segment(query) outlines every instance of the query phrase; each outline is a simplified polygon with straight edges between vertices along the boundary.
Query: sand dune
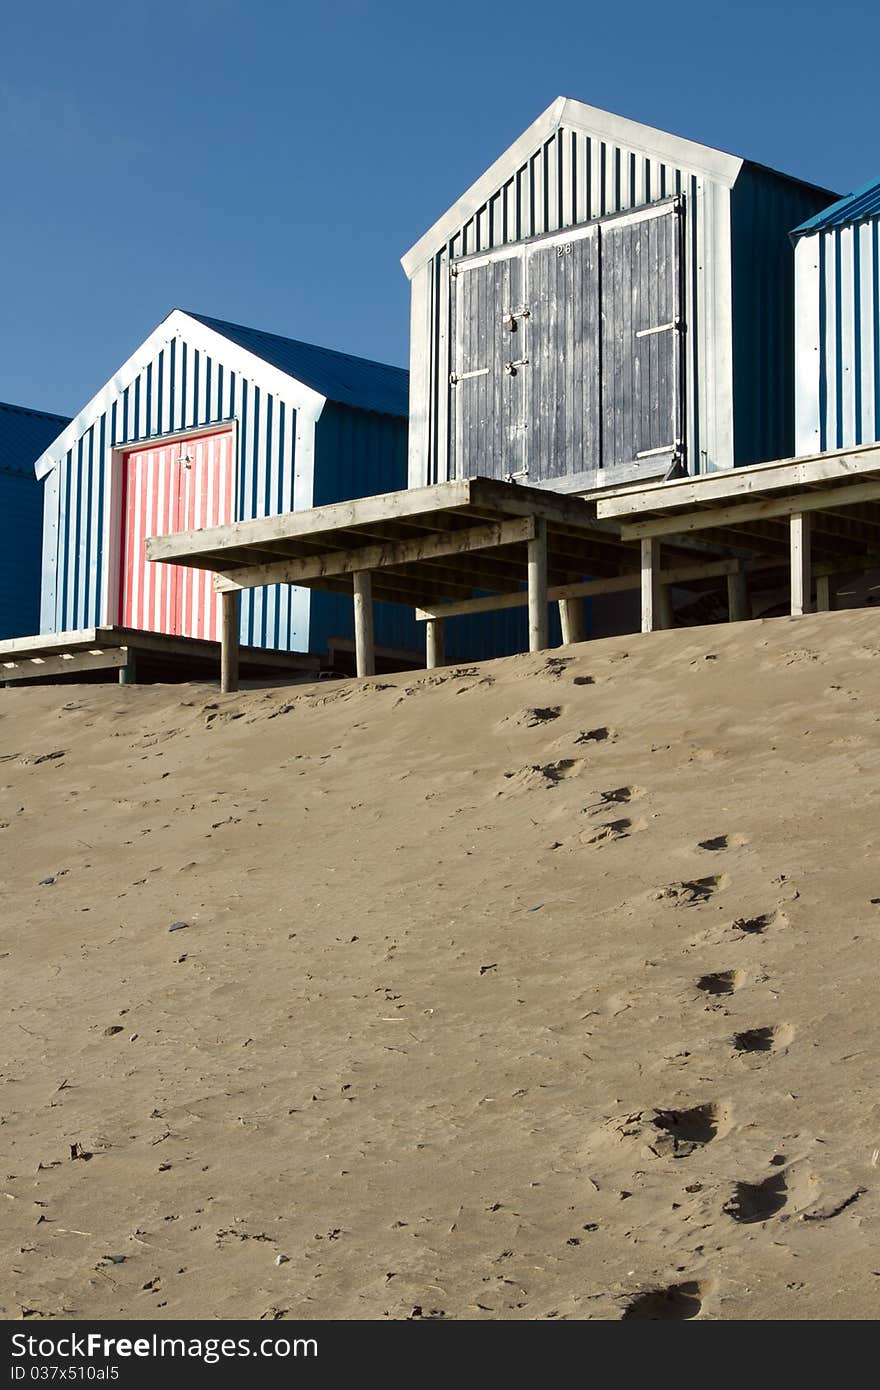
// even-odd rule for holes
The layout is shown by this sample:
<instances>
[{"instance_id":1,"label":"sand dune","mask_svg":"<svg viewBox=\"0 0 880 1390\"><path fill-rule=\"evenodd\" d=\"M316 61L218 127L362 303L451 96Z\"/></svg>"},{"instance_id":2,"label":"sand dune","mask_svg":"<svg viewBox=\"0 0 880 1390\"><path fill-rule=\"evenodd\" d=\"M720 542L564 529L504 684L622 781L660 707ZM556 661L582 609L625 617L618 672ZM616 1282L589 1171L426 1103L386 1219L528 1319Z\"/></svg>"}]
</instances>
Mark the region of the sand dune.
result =
<instances>
[{"instance_id":1,"label":"sand dune","mask_svg":"<svg viewBox=\"0 0 880 1390\"><path fill-rule=\"evenodd\" d=\"M5 1317L516 1318L854 1318L875 1316L880 1288L876 974L880 923L880 627L872 611L626 637L461 669L225 696L200 687L54 687L0 693L0 860L3 875L0 1306Z\"/></svg>"}]
</instances>

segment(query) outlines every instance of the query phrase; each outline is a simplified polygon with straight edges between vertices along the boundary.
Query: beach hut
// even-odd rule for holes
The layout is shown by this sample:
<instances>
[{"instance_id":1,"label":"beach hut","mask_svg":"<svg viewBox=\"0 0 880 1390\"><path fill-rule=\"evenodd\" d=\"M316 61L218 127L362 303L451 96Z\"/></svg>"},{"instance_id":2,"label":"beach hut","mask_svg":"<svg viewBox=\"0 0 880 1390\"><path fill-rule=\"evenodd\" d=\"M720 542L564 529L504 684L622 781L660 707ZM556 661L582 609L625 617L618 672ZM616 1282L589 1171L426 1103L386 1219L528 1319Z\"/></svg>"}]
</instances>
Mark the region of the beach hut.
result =
<instances>
[{"instance_id":1,"label":"beach hut","mask_svg":"<svg viewBox=\"0 0 880 1390\"><path fill-rule=\"evenodd\" d=\"M42 493L34 474L34 462L69 422L67 417L0 402L0 640L34 632L39 624Z\"/></svg>"},{"instance_id":2,"label":"beach hut","mask_svg":"<svg viewBox=\"0 0 880 1390\"><path fill-rule=\"evenodd\" d=\"M880 178L876 178L796 227L793 232L796 282L796 441L798 454L809 454L880 441Z\"/></svg>"},{"instance_id":3,"label":"beach hut","mask_svg":"<svg viewBox=\"0 0 880 1390\"><path fill-rule=\"evenodd\" d=\"M407 252L402 262L412 288L409 486L483 475L574 493L636 480L702 472L786 456L793 452L794 362L792 335L794 275L789 229L826 206L837 195L750 161L560 96Z\"/></svg>"},{"instance_id":4,"label":"beach hut","mask_svg":"<svg viewBox=\"0 0 880 1390\"><path fill-rule=\"evenodd\" d=\"M44 487L40 633L63 634L113 627L209 643L219 638L218 600L209 574L146 564L143 541L150 536L269 516L407 486L407 371L199 314L174 309L64 429L59 424L43 442L35 470ZM338 656L344 667L354 641L350 597L278 584L249 593L242 604L240 639L244 648ZM421 638L409 609L387 603L376 607L376 640L380 660L414 662Z\"/></svg>"}]
</instances>

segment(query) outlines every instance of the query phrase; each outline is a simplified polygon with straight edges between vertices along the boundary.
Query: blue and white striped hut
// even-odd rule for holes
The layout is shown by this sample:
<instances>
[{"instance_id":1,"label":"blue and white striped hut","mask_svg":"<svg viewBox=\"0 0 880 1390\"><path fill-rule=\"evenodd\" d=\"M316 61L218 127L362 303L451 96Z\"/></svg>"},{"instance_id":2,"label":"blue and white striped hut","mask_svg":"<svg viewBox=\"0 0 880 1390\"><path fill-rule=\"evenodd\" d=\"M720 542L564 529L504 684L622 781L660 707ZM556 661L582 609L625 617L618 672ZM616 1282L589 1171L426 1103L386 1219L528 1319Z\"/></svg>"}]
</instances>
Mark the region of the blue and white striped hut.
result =
<instances>
[{"instance_id":1,"label":"blue and white striped hut","mask_svg":"<svg viewBox=\"0 0 880 1390\"><path fill-rule=\"evenodd\" d=\"M795 247L796 313L796 446L798 454L809 454L880 441L880 178L876 178L795 228L791 234Z\"/></svg>"}]
</instances>

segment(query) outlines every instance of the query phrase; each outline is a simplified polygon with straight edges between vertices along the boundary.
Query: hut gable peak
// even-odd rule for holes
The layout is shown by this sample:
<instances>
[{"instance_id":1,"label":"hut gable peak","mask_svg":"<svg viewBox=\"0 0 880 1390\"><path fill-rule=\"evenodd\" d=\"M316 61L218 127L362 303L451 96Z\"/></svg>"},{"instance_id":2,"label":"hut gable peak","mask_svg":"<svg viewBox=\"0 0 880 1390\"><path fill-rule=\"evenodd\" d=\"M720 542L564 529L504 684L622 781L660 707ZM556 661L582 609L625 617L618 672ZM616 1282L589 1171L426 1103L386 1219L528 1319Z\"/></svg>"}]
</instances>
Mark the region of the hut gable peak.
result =
<instances>
[{"instance_id":1,"label":"hut gable peak","mask_svg":"<svg viewBox=\"0 0 880 1390\"><path fill-rule=\"evenodd\" d=\"M402 266L409 278L426 262L522 168L560 128L576 131L601 141L609 141L709 177L718 183L732 187L746 161L741 158L649 126L573 99L559 96L413 246L402 258Z\"/></svg>"},{"instance_id":2,"label":"hut gable peak","mask_svg":"<svg viewBox=\"0 0 880 1390\"><path fill-rule=\"evenodd\" d=\"M408 371L199 314L175 308L37 459L34 466L37 478L45 477L165 346L176 339L204 352L277 396L306 418L317 422L327 400L360 409L401 416L407 413Z\"/></svg>"}]
</instances>

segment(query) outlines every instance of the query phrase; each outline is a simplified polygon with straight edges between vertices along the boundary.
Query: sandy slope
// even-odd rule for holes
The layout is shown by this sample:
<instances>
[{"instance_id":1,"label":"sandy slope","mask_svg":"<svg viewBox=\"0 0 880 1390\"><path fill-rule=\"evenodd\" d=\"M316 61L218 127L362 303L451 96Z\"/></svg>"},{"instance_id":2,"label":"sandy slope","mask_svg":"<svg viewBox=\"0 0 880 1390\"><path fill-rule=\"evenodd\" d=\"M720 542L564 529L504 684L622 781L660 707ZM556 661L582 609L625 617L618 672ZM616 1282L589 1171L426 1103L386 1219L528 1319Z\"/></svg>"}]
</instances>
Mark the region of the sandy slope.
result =
<instances>
[{"instance_id":1,"label":"sandy slope","mask_svg":"<svg viewBox=\"0 0 880 1390\"><path fill-rule=\"evenodd\" d=\"M880 618L864 611L617 639L455 671L220 697L201 687L76 687L0 692L3 1019L0 1103L0 1303L6 1316L613 1318L641 1313L735 1319L876 1316L880 1289L880 1114L877 1101L880 739Z\"/></svg>"}]
</instances>

